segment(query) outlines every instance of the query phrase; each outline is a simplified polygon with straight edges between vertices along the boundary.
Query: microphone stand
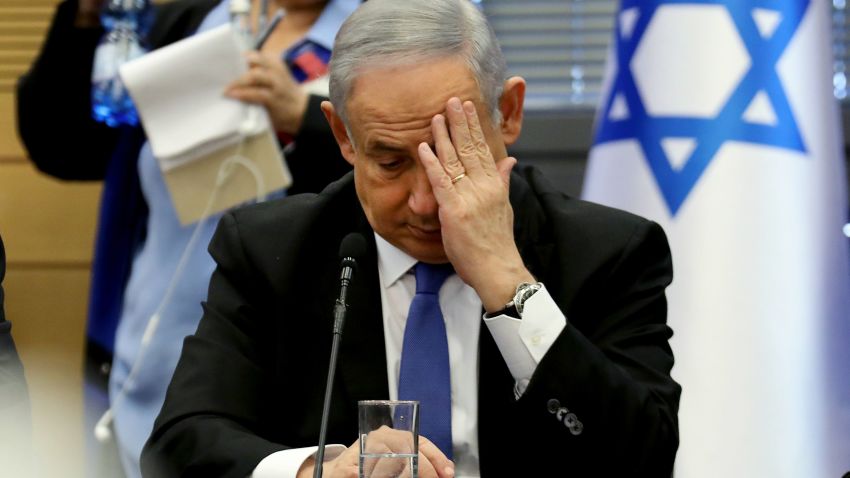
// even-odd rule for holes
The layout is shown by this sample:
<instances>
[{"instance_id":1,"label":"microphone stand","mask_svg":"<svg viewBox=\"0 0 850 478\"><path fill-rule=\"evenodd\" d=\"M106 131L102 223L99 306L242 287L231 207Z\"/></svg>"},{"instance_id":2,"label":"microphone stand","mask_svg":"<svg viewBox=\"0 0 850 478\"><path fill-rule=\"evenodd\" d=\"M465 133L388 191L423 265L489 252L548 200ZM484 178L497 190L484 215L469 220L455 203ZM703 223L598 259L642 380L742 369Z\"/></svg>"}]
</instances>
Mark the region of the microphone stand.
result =
<instances>
[{"instance_id":1,"label":"microphone stand","mask_svg":"<svg viewBox=\"0 0 850 478\"><path fill-rule=\"evenodd\" d=\"M349 285L354 272L354 260L347 256L343 261L343 268L341 274L341 283L339 296L334 307L334 315L333 338L331 353L324 400L318 447L317 451L313 477L321 478L327 437L327 430L333 385L339 350L347 308L346 299Z\"/></svg>"}]
</instances>

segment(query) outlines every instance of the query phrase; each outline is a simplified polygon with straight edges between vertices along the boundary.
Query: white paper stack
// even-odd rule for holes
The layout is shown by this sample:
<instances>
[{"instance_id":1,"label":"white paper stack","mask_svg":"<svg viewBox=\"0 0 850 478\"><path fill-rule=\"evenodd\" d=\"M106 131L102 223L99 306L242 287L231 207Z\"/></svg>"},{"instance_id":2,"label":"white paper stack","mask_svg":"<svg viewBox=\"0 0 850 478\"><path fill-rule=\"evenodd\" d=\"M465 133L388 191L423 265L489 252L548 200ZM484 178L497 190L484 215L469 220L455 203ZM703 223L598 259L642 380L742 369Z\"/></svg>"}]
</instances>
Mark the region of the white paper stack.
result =
<instances>
[{"instance_id":1,"label":"white paper stack","mask_svg":"<svg viewBox=\"0 0 850 478\"><path fill-rule=\"evenodd\" d=\"M224 95L225 88L248 70L244 55L230 25L224 25L154 51L121 67L120 74L134 101L154 154L165 176L174 203L182 222L188 223L198 219L206 210L207 200L215 187L218 170L223 162L237 153L250 159L263 174L263 183L268 189L265 193L286 187L291 183L291 178L281 155L265 109L229 98ZM257 197L257 183L247 171L241 171L229 182L210 212L217 212Z\"/></svg>"}]
</instances>

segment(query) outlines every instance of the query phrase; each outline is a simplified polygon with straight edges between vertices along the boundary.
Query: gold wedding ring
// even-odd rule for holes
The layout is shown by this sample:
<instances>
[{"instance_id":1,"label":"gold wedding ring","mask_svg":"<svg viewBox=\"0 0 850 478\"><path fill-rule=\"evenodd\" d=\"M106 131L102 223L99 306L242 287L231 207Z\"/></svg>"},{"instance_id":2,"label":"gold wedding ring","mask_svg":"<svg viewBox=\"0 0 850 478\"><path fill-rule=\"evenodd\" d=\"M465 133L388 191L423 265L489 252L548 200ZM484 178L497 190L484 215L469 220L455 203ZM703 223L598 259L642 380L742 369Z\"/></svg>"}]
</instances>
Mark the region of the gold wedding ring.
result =
<instances>
[{"instance_id":1,"label":"gold wedding ring","mask_svg":"<svg viewBox=\"0 0 850 478\"><path fill-rule=\"evenodd\" d=\"M457 176L451 179L451 183L454 184L466 176L466 174L464 173L462 173Z\"/></svg>"}]
</instances>

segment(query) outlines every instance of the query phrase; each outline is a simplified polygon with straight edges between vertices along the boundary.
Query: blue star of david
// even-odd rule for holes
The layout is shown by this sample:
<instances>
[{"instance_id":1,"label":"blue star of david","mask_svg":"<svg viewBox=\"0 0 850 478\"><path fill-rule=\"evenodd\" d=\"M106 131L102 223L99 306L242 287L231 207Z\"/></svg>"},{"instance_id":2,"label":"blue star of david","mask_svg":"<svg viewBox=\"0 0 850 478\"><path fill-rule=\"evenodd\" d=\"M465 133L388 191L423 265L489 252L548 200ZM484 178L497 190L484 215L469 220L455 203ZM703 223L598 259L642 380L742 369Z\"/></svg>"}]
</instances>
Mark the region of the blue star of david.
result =
<instances>
[{"instance_id":1,"label":"blue star of david","mask_svg":"<svg viewBox=\"0 0 850 478\"><path fill-rule=\"evenodd\" d=\"M728 141L737 141L788 149L805 154L805 147L776 69L776 64L795 33L809 4L808 0L622 0L621 12L637 6L639 14L631 35L622 35L620 22L616 22L616 45L618 68L606 103L600 111L600 117L595 140L596 144L627 139L637 139L672 216L676 214L722 145ZM646 111L630 69L631 60L652 18L660 6L665 4L720 5L727 9L750 56L750 67L715 118L665 116L651 116ZM696 139L696 146L680 170L672 167L660 142L671 137ZM743 117L746 109L760 91L765 92L773 107L777 119L774 125L746 122ZM780 12L781 20L770 38L764 38L760 33L752 13L756 7ZM624 98L629 112L626 118L612 120L610 112L618 95Z\"/></svg>"}]
</instances>

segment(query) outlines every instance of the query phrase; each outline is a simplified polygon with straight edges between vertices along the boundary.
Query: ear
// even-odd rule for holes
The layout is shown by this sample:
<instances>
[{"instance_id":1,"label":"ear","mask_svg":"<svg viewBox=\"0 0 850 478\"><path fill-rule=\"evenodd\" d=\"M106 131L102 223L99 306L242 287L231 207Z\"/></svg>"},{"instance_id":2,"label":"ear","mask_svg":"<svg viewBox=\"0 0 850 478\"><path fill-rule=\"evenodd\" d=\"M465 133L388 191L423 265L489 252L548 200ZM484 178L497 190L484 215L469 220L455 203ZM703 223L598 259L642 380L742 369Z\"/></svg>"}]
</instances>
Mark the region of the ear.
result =
<instances>
[{"instance_id":1,"label":"ear","mask_svg":"<svg viewBox=\"0 0 850 478\"><path fill-rule=\"evenodd\" d=\"M505 83L502 94L499 101L499 107L502 117L500 126L500 130L505 145L511 145L516 142L520 135L522 127L524 102L526 87L526 83L524 79L520 77L510 77Z\"/></svg>"},{"instance_id":2,"label":"ear","mask_svg":"<svg viewBox=\"0 0 850 478\"><path fill-rule=\"evenodd\" d=\"M356 152L352 142L348 135L343 121L336 113L331 101L322 101L321 108L329 124L333 134L340 149L342 155L347 162L353 166L356 158Z\"/></svg>"}]
</instances>

